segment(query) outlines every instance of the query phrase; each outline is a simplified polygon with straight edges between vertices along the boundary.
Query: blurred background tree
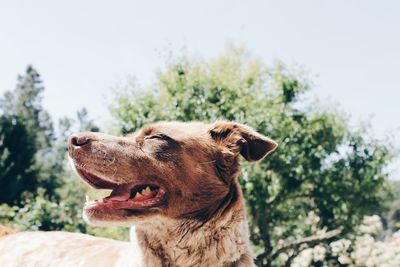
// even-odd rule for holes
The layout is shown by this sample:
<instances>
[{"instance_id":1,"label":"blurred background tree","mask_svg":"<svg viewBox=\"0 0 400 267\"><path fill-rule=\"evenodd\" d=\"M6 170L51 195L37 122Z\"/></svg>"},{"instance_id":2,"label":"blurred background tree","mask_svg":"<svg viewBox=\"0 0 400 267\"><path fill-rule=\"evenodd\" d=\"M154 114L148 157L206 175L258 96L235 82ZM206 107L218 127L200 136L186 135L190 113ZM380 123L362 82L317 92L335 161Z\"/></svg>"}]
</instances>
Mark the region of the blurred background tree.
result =
<instances>
[{"instance_id":1,"label":"blurred background tree","mask_svg":"<svg viewBox=\"0 0 400 267\"><path fill-rule=\"evenodd\" d=\"M74 175L66 163L66 138L74 131L98 131L99 129L90 118L85 107L76 113L76 119L67 117L60 119L58 132L54 130L53 123L48 113L42 106L42 97L45 90L38 72L32 66L28 66L24 75L18 76L16 89L9 91L0 99L0 222L14 227L21 230L64 230L94 233L98 235L113 237L126 238L126 230L114 229L102 231L89 227L85 224L81 216L84 196L91 193Z\"/></svg>"},{"instance_id":2,"label":"blurred background tree","mask_svg":"<svg viewBox=\"0 0 400 267\"><path fill-rule=\"evenodd\" d=\"M240 179L247 201L250 220L251 238L258 255L257 261L260 266L280 265L278 257L280 253L293 247L292 240L305 240L298 245L316 244L315 240L326 242L340 233L345 234L361 221L364 215L382 212L382 205L385 194L381 192L387 189L384 169L390 158L390 148L367 134L369 132L351 130L343 114L315 103L301 102L302 97L309 87L306 75L299 70L291 70L280 63L271 68L266 67L257 59L250 56L244 49L232 46L221 56L208 62L186 57L181 58L157 74L157 84L147 89L143 89L124 87L120 90L116 90L116 100L111 109L122 134L133 131L146 123L162 120L180 120L184 121L197 120L210 122L221 119L237 121L251 126L259 132L271 137L279 143L279 149L267 159L258 164L251 165L244 162ZM311 228L305 222L310 211L314 211L320 218L318 226L326 230L341 229L313 238ZM292 253L291 258L295 257L297 253Z\"/></svg>"},{"instance_id":3,"label":"blurred background tree","mask_svg":"<svg viewBox=\"0 0 400 267\"><path fill-rule=\"evenodd\" d=\"M9 115L2 115L0 118L0 196L0 203L14 204L15 202L20 200L21 194L25 191L33 192L37 186L37 182L35 178L38 171L31 167L34 165L34 157L36 150L35 144L32 141L32 137L27 130L25 126L20 119Z\"/></svg>"},{"instance_id":4,"label":"blurred background tree","mask_svg":"<svg viewBox=\"0 0 400 267\"><path fill-rule=\"evenodd\" d=\"M7 91L4 95L0 102L0 107L4 115L14 116L19 118L23 122L29 133L32 133L35 138L32 142L35 142L37 149L46 149L51 145L51 141L54 135L53 124L49 115L48 112L43 109L42 102L44 87L40 75L33 66L28 66L24 75L18 75L16 88L12 91Z\"/></svg>"},{"instance_id":5,"label":"blurred background tree","mask_svg":"<svg viewBox=\"0 0 400 267\"><path fill-rule=\"evenodd\" d=\"M2 192L0 192L1 196L8 196L8 189L13 188L14 190L13 198L4 202L11 204L11 202L18 203L21 201L21 193L26 192L34 193L37 187L42 187L46 190L46 194L50 196L54 196L56 188L60 186L62 182L60 178L63 171L62 163L54 160L52 145L54 141L54 133L53 124L49 115L43 108L41 103L44 89L39 73L32 66L28 66L24 75L18 76L16 90L6 92L0 102L0 108L4 122L8 119L11 123L10 127L15 130L11 133L7 126L3 125L2 130L4 134L8 133L8 138L4 138L7 142L6 146L11 155L18 155L18 159L15 157L9 157L7 162L4 162L8 167L15 166L15 169L21 172L30 172L25 174L21 174L21 178L16 177L2 176L1 179L7 180L8 187L1 187Z\"/></svg>"}]
</instances>

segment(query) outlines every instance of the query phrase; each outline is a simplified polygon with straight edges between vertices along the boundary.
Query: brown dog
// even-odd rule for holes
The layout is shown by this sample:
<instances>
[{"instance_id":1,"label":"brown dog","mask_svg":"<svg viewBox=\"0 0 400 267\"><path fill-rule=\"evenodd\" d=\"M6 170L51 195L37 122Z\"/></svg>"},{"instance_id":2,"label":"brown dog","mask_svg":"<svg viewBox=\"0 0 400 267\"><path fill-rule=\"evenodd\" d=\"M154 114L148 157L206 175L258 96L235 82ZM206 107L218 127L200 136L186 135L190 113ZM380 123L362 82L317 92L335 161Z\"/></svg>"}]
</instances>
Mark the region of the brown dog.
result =
<instances>
[{"instance_id":1,"label":"brown dog","mask_svg":"<svg viewBox=\"0 0 400 267\"><path fill-rule=\"evenodd\" d=\"M243 125L231 122L218 122L211 125L198 122L185 123L179 122L161 122L146 126L133 134L123 137L117 137L99 133L81 133L69 137L69 154L79 176L92 187L99 189L112 189L111 195L101 200L87 201L84 210L85 221L98 226L116 225L131 226L131 243L122 242L69 233L18 233L0 239L0 266L26 266L35 262L39 266L221 266L254 266L252 253L250 247L244 202L238 181L239 169L239 154L249 161L256 161L263 158L278 146L275 142ZM25 259L18 262L17 257Z\"/></svg>"}]
</instances>

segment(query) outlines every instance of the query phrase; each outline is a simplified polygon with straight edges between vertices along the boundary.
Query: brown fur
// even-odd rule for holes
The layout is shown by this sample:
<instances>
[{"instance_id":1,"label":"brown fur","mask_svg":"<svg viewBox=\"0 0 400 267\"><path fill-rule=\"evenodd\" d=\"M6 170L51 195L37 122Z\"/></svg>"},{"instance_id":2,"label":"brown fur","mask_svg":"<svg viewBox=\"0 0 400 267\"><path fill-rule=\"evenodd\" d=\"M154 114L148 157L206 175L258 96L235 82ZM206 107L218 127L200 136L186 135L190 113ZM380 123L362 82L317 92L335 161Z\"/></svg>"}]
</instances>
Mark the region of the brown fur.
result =
<instances>
[{"instance_id":1,"label":"brown fur","mask_svg":"<svg viewBox=\"0 0 400 267\"><path fill-rule=\"evenodd\" d=\"M172 122L162 122L148 125L136 132L125 137L117 137L99 133L82 133L69 138L69 154L76 169L92 174L105 182L121 184L136 182L141 183L155 183L166 190L165 200L159 205L138 211L123 210L101 211L85 211L84 216L89 223L100 226L115 225L132 226L131 234L132 244L140 250L142 259L137 266L253 266L253 255L250 248L244 201L238 179L240 154L248 161L256 161L262 159L276 148L277 144L270 139L257 133L248 127L238 123L228 122L218 122L213 124Z\"/></svg>"}]
</instances>

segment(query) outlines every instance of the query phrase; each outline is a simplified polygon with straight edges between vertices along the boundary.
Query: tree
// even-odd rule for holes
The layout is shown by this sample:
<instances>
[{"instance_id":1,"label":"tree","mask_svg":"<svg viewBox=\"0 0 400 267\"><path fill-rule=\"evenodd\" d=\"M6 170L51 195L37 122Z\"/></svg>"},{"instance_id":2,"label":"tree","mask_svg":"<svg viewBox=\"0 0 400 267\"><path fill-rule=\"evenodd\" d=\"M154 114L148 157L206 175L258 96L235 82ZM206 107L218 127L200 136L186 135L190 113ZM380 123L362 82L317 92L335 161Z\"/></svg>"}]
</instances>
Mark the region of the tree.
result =
<instances>
[{"instance_id":1,"label":"tree","mask_svg":"<svg viewBox=\"0 0 400 267\"><path fill-rule=\"evenodd\" d=\"M87 109L85 108L83 108L79 110L78 109L77 114L78 123L79 129L77 129L81 132L86 131L97 132L100 130L98 126L94 124L93 120L89 118Z\"/></svg>"},{"instance_id":2,"label":"tree","mask_svg":"<svg viewBox=\"0 0 400 267\"><path fill-rule=\"evenodd\" d=\"M230 46L225 54L209 62L183 57L171 64L163 71L159 72L156 84L146 89L128 88L116 92L116 98L111 110L116 120L121 133L128 133L147 123L162 120L198 120L210 122L220 119L238 121L249 125L258 131L276 140L279 144L278 150L266 160L252 166L244 161L240 180L247 200L252 242L258 255L258 264L266 266L290 264L295 255L288 259L286 263L279 262L279 253L291 249L294 241L297 247L311 246L319 242L325 242L341 234L345 234L358 224L364 215L380 209L383 196L380 192L386 187L384 169L391 155L388 147L362 132L352 131L346 123L345 117L338 112L314 103L306 105L300 101L310 86L304 74L299 70L291 70L280 63L271 68L266 67L261 61L250 56L244 49ZM310 211L314 211L320 218L319 227L334 231L326 235L315 237L308 224L303 223Z\"/></svg>"},{"instance_id":3,"label":"tree","mask_svg":"<svg viewBox=\"0 0 400 267\"><path fill-rule=\"evenodd\" d=\"M58 161L56 155L57 152L53 149L55 139L52 121L48 112L42 107L42 97L44 89L39 73L32 66L28 66L24 75L18 75L17 84L15 90L6 92L0 102L0 108L4 118L4 122L2 126L3 134L7 135L8 144L14 144L19 147L13 150L14 156L9 157L9 161L4 163L8 166L25 166L18 171L18 175L23 175L24 172L26 177L16 178L19 176L7 175L3 174L1 179L7 182L10 188L19 188L15 191L20 193L25 191L35 193L38 187L44 187L48 196L54 196L56 188L62 184L63 163ZM20 203L22 197L11 194L8 198L7 203L15 202ZM11 121L12 130L18 131L14 135L5 128L7 120ZM9 191L3 191L1 195L9 195ZM2 146L1 149L7 151L7 147ZM8 190L5 186L0 190ZM18 164L12 160L19 160ZM29 170L29 175L25 171L25 169ZM21 154L17 157L14 155Z\"/></svg>"},{"instance_id":4,"label":"tree","mask_svg":"<svg viewBox=\"0 0 400 267\"><path fill-rule=\"evenodd\" d=\"M36 171L32 167L34 163L34 157L36 150L35 144L31 142L32 137L26 129L24 124L16 117L2 115L4 116L0 116L0 186L1 190L0 197L0 203L14 204L16 200L20 199L21 195L24 191L33 191L36 187L37 183L34 177L37 175Z\"/></svg>"},{"instance_id":5,"label":"tree","mask_svg":"<svg viewBox=\"0 0 400 267\"><path fill-rule=\"evenodd\" d=\"M385 205L387 208L382 216L385 224L387 226L388 232L392 232L399 231L400 229L400 181L398 180L391 180L390 183L392 195L392 199L390 197Z\"/></svg>"},{"instance_id":6,"label":"tree","mask_svg":"<svg viewBox=\"0 0 400 267\"><path fill-rule=\"evenodd\" d=\"M28 66L24 75L18 77L18 82L15 90L7 92L0 101L1 114L0 119L0 224L9 224L16 229L25 230L62 230L86 232L93 229L86 226L82 218L81 213L83 206L82 200L87 190L73 175L71 170L65 168L66 162L67 136L74 130L80 131L91 130L98 131L98 128L89 117L85 107L77 113L78 120L64 118L60 120L58 135L54 134L52 121L48 113L41 104L44 88L39 74L32 66ZM112 230L104 234L114 235Z\"/></svg>"},{"instance_id":7,"label":"tree","mask_svg":"<svg viewBox=\"0 0 400 267\"><path fill-rule=\"evenodd\" d=\"M52 122L48 112L44 110L41 103L43 97L44 87L40 75L30 64L26 69L25 75L19 75L17 79L17 85L14 91L7 91L4 95L3 99L0 100L0 108L3 114L17 117L22 121L29 132L34 134L38 149L47 149L50 145L54 134Z\"/></svg>"}]
</instances>

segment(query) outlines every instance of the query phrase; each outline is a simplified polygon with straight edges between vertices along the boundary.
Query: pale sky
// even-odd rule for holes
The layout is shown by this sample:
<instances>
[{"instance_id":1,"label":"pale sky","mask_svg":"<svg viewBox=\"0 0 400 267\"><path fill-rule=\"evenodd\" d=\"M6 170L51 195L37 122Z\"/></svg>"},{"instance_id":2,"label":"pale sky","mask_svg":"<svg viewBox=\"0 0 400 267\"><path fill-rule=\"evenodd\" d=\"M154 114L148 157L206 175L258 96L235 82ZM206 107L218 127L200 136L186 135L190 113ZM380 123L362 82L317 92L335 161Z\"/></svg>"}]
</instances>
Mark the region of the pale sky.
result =
<instances>
[{"instance_id":1,"label":"pale sky","mask_svg":"<svg viewBox=\"0 0 400 267\"><path fill-rule=\"evenodd\" d=\"M324 1L310 0L248 1L219 1L213 0L187 1L133 1L72 0L64 1L44 0L28 1L17 0L9 1L0 0L0 93L15 87L17 73L23 73L27 64L33 64L41 74L46 86L44 105L55 119L65 115L73 116L80 107L86 106L92 116L103 124L110 119L107 106L110 88L128 76L135 76L142 85L149 85L154 79L154 72L164 64L170 51L178 57L182 50L207 58L219 55L230 42L245 46L254 55L263 59L266 64L271 64L277 59L289 64L299 64L311 73L314 84L313 93L323 100L329 99L351 114L354 120L370 121L377 136L383 138L389 133L396 135L400 132L400 1L378 0L346 0Z\"/></svg>"}]
</instances>

